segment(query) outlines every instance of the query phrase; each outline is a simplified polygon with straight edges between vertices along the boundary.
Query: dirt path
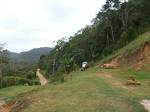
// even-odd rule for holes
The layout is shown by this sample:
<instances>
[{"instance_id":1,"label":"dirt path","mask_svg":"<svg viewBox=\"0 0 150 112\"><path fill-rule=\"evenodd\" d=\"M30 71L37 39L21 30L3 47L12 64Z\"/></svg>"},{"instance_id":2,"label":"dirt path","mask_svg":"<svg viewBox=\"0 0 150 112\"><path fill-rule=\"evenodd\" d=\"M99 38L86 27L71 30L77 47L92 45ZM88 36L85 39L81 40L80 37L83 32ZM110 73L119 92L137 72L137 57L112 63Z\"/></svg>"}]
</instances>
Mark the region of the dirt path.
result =
<instances>
[{"instance_id":1,"label":"dirt path","mask_svg":"<svg viewBox=\"0 0 150 112\"><path fill-rule=\"evenodd\" d=\"M38 77L41 84L43 86L47 84L48 84L48 80L40 73L40 69L37 69L36 76Z\"/></svg>"},{"instance_id":2,"label":"dirt path","mask_svg":"<svg viewBox=\"0 0 150 112\"><path fill-rule=\"evenodd\" d=\"M0 96L0 112L10 112L15 108L15 104L7 105L6 104L6 103L3 97ZM39 69L38 68L36 74L39 79L39 80L42 86L43 85L44 85L48 84L48 80L41 74Z\"/></svg>"},{"instance_id":3,"label":"dirt path","mask_svg":"<svg viewBox=\"0 0 150 112\"><path fill-rule=\"evenodd\" d=\"M147 110L149 112L150 112L150 100L144 100L140 103L144 106L145 110Z\"/></svg>"},{"instance_id":4,"label":"dirt path","mask_svg":"<svg viewBox=\"0 0 150 112\"><path fill-rule=\"evenodd\" d=\"M122 82L118 80L114 77L113 76L111 73L98 73L97 76L107 78L108 82L112 84L113 86L125 89L128 89L128 87L127 87L122 83L120 83Z\"/></svg>"},{"instance_id":5,"label":"dirt path","mask_svg":"<svg viewBox=\"0 0 150 112\"><path fill-rule=\"evenodd\" d=\"M0 112L11 112L13 107L5 107L1 106L0 108Z\"/></svg>"},{"instance_id":6,"label":"dirt path","mask_svg":"<svg viewBox=\"0 0 150 112\"><path fill-rule=\"evenodd\" d=\"M0 112L10 112L12 108L10 107L6 107L4 106L6 102L5 102L3 97L0 97Z\"/></svg>"},{"instance_id":7,"label":"dirt path","mask_svg":"<svg viewBox=\"0 0 150 112\"><path fill-rule=\"evenodd\" d=\"M0 107L5 104L4 98L2 97L0 97Z\"/></svg>"}]
</instances>

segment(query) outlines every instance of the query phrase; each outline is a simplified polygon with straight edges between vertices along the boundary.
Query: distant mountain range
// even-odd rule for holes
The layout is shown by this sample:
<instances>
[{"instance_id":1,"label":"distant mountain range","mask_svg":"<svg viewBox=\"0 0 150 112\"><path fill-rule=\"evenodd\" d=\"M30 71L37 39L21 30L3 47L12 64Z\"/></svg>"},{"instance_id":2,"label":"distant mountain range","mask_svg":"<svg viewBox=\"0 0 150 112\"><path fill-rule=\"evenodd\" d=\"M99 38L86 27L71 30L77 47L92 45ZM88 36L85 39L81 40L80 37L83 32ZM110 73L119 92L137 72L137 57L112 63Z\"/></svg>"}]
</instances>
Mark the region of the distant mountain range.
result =
<instances>
[{"instance_id":1,"label":"distant mountain range","mask_svg":"<svg viewBox=\"0 0 150 112\"><path fill-rule=\"evenodd\" d=\"M54 48L46 47L42 47L40 48L32 49L32 50L24 52L19 53L11 52L9 50L9 56L11 61L20 62L35 63L37 63L40 58L41 55L45 55L49 53L50 53L50 51Z\"/></svg>"}]
</instances>

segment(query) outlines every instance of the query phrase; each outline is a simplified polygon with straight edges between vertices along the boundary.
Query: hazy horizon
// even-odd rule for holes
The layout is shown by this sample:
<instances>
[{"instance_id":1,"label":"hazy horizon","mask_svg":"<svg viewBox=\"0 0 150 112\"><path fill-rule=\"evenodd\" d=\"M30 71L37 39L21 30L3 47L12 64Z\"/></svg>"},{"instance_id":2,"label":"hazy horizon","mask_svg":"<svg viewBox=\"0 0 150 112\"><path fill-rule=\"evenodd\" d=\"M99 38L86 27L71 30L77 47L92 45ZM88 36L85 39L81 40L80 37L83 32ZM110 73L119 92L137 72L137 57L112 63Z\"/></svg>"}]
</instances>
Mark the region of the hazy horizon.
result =
<instances>
[{"instance_id":1,"label":"hazy horizon","mask_svg":"<svg viewBox=\"0 0 150 112\"><path fill-rule=\"evenodd\" d=\"M8 50L8 51L13 53L17 53L20 54L18 53L28 52L35 49L44 48L52 48L53 49L55 47L38 47L36 48L32 48L28 50L17 52L12 51ZM6 48L6 50L7 50L7 49Z\"/></svg>"},{"instance_id":2,"label":"hazy horizon","mask_svg":"<svg viewBox=\"0 0 150 112\"><path fill-rule=\"evenodd\" d=\"M96 15L101 8L101 7L105 2L105 0L88 0L90 1L82 0L83 1L77 0L43 0L45 1L39 0L6 0L4 1L0 1L0 34L0 41L2 42L6 42L7 44L5 48L13 52L21 52L30 50L34 48L45 47L54 47L53 41L57 41L57 40L62 38L63 37L69 37L73 35L79 30L90 24L91 21Z\"/></svg>"}]
</instances>

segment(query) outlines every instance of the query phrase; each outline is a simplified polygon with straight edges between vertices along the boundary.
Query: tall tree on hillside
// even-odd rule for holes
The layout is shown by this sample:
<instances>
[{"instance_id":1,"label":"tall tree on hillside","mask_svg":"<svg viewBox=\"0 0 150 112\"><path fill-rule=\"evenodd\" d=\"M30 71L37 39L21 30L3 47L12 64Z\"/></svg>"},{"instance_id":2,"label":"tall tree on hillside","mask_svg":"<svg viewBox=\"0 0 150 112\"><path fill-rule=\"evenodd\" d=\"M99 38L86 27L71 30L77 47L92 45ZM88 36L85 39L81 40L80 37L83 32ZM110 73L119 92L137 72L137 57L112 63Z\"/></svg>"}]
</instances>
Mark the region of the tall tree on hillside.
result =
<instances>
[{"instance_id":1,"label":"tall tree on hillside","mask_svg":"<svg viewBox=\"0 0 150 112\"><path fill-rule=\"evenodd\" d=\"M0 64L4 63L8 63L8 55L7 50L3 50L3 48L6 43L0 43Z\"/></svg>"},{"instance_id":2,"label":"tall tree on hillside","mask_svg":"<svg viewBox=\"0 0 150 112\"><path fill-rule=\"evenodd\" d=\"M2 74L2 70L3 64L8 63L8 59L7 52L6 50L3 50L3 48L5 44L6 43L0 43L0 73L1 85L2 88L2 81L3 83L2 79L3 81L2 77L3 79Z\"/></svg>"},{"instance_id":3,"label":"tall tree on hillside","mask_svg":"<svg viewBox=\"0 0 150 112\"><path fill-rule=\"evenodd\" d=\"M105 22L106 28L106 35L108 43L109 45L109 37L110 33L111 35L113 43L115 41L114 28L114 24L113 26L114 20L113 19L115 18L116 14L115 14L117 9L118 11L119 9L121 4L119 3L121 3L120 0L107 0L104 6L103 7L102 11L103 15L102 14L103 18L103 22Z\"/></svg>"},{"instance_id":4,"label":"tall tree on hillside","mask_svg":"<svg viewBox=\"0 0 150 112\"><path fill-rule=\"evenodd\" d=\"M6 43L0 43L0 53L2 51L5 44Z\"/></svg>"}]
</instances>

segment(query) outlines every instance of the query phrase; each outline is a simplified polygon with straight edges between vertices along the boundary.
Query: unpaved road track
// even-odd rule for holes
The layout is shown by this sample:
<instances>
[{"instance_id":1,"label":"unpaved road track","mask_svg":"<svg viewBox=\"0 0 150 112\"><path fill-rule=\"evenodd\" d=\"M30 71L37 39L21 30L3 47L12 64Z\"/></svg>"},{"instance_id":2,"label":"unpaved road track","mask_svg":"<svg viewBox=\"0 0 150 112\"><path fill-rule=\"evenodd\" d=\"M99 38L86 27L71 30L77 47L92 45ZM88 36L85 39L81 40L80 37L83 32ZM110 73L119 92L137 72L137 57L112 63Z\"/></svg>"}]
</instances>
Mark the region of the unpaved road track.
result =
<instances>
[{"instance_id":1,"label":"unpaved road track","mask_svg":"<svg viewBox=\"0 0 150 112\"><path fill-rule=\"evenodd\" d=\"M37 69L36 76L38 77L41 84L43 86L47 84L48 84L48 80L40 73L40 69Z\"/></svg>"},{"instance_id":2,"label":"unpaved road track","mask_svg":"<svg viewBox=\"0 0 150 112\"><path fill-rule=\"evenodd\" d=\"M0 97L0 107L5 104L4 98L2 97Z\"/></svg>"},{"instance_id":3,"label":"unpaved road track","mask_svg":"<svg viewBox=\"0 0 150 112\"><path fill-rule=\"evenodd\" d=\"M4 98L2 97L0 97L0 112L10 112L12 110L8 108L7 108L3 106L5 103Z\"/></svg>"},{"instance_id":4,"label":"unpaved road track","mask_svg":"<svg viewBox=\"0 0 150 112\"><path fill-rule=\"evenodd\" d=\"M11 112L11 108L0 107L0 112Z\"/></svg>"}]
</instances>

